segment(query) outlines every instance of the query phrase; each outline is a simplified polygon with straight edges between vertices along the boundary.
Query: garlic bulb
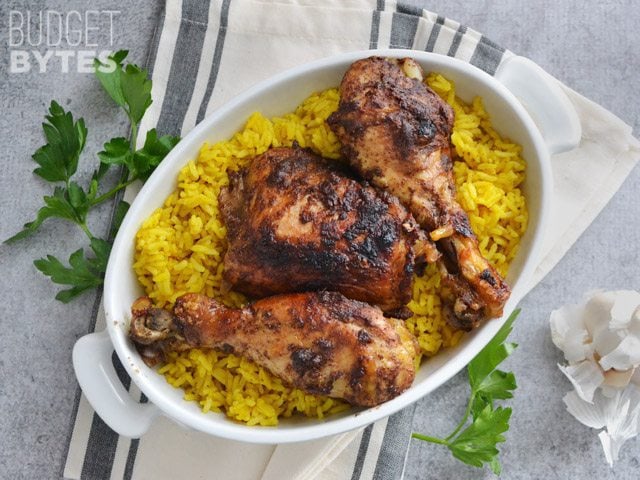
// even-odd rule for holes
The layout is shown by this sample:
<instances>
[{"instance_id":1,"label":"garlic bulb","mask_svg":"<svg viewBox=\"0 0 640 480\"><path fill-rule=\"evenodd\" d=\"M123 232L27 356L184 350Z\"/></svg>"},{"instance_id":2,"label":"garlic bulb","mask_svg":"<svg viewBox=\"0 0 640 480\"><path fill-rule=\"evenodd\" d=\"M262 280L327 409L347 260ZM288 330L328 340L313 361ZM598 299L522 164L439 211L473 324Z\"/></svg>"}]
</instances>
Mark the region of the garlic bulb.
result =
<instances>
[{"instance_id":1,"label":"garlic bulb","mask_svg":"<svg viewBox=\"0 0 640 480\"><path fill-rule=\"evenodd\" d=\"M582 304L565 306L552 312L550 319L552 339L555 345L564 352L568 365L557 365L574 386L574 391L568 393L564 398L568 411L582 423L592 428L603 429L599 435L607 461L611 465L617 460L620 448L624 442L640 433L640 350L640 293L633 291L620 291L606 292L598 291L587 296Z\"/></svg>"}]
</instances>

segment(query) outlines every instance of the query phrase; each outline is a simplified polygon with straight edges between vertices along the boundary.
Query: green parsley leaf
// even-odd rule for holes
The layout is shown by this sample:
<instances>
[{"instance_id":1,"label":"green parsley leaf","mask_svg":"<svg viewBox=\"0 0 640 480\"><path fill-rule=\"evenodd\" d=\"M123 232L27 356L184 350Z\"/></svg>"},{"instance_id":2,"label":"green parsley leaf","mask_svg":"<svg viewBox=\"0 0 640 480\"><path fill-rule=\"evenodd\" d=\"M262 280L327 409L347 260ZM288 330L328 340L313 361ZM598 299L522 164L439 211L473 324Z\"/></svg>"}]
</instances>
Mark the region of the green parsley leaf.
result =
<instances>
[{"instance_id":1,"label":"green parsley leaf","mask_svg":"<svg viewBox=\"0 0 640 480\"><path fill-rule=\"evenodd\" d=\"M115 102L118 106L125 107L125 100L121 85L121 77L122 63L128 54L127 50L120 50L109 56L105 63L96 58L94 61L95 74L105 90Z\"/></svg>"},{"instance_id":2,"label":"green parsley leaf","mask_svg":"<svg viewBox=\"0 0 640 480\"><path fill-rule=\"evenodd\" d=\"M119 229L122 222L124 218L130 207L129 203L121 199L117 206L113 216L113 223L110 235L113 238Z\"/></svg>"},{"instance_id":3,"label":"green parsley leaf","mask_svg":"<svg viewBox=\"0 0 640 480\"><path fill-rule=\"evenodd\" d=\"M513 398L513 390L517 389L514 373L497 370L496 367L513 352L517 344L505 342L520 311L515 310L494 337L468 365L468 372L471 394L464 417L453 432L445 439L414 433L412 437L426 441L447 446L455 457L467 464L478 467L487 463L495 474L499 475L502 469L498 456L497 444L506 441L502 434L509 429L509 421L512 412L510 408L499 407L494 409L494 401ZM469 414L472 420L468 425ZM468 424L467 429L461 429Z\"/></svg>"},{"instance_id":4,"label":"green parsley leaf","mask_svg":"<svg viewBox=\"0 0 640 480\"><path fill-rule=\"evenodd\" d=\"M55 187L53 196L44 196L45 206L40 209L35 220L24 225L23 230L5 241L5 243L10 243L24 238L34 233L38 228L46 219L55 217L78 222L78 216L76 210L67 197L67 190L62 187Z\"/></svg>"},{"instance_id":5,"label":"green parsley leaf","mask_svg":"<svg viewBox=\"0 0 640 480\"><path fill-rule=\"evenodd\" d=\"M78 250L71 254L68 267L64 265L54 256L50 255L45 258L34 261L36 268L49 277L55 283L72 287L61 291L56 295L56 299L65 304L85 291L102 285L111 248L111 243L98 238L92 238L90 245L95 257L85 257L83 249Z\"/></svg>"},{"instance_id":6,"label":"green parsley leaf","mask_svg":"<svg viewBox=\"0 0 640 480\"><path fill-rule=\"evenodd\" d=\"M148 130L143 148L137 151L134 156L134 161L136 176L145 181L165 157L180 140L180 138L168 135L158 137L156 129Z\"/></svg>"},{"instance_id":7,"label":"green parsley leaf","mask_svg":"<svg viewBox=\"0 0 640 480\"><path fill-rule=\"evenodd\" d=\"M99 183L95 176L92 178L90 182L89 189L87 193L87 199L90 205L92 203L95 198L98 192L99 187Z\"/></svg>"},{"instance_id":8,"label":"green parsley leaf","mask_svg":"<svg viewBox=\"0 0 640 480\"><path fill-rule=\"evenodd\" d=\"M94 171L92 177L92 181L94 180L98 182L102 179L109 169L110 165L101 162L97 170Z\"/></svg>"},{"instance_id":9,"label":"green parsley leaf","mask_svg":"<svg viewBox=\"0 0 640 480\"><path fill-rule=\"evenodd\" d=\"M98 169L93 172L90 182L89 188L87 192L87 198L91 208L96 204L95 201L99 191L100 182L110 167L110 164L101 162Z\"/></svg>"},{"instance_id":10,"label":"green parsley leaf","mask_svg":"<svg viewBox=\"0 0 640 480\"><path fill-rule=\"evenodd\" d=\"M54 297L63 303L67 303L71 300L87 290L101 285L103 281L99 271L95 267L93 261L86 259L82 248L71 254L69 261L70 266L66 268L56 257L49 255L45 258L34 261L36 268L51 279L55 283L72 287L61 291Z\"/></svg>"},{"instance_id":11,"label":"green parsley leaf","mask_svg":"<svg viewBox=\"0 0 640 480\"><path fill-rule=\"evenodd\" d=\"M105 273L111 249L111 243L105 240L98 238L92 238L90 244L92 251L94 252L95 258L87 260L92 269L101 274Z\"/></svg>"},{"instance_id":12,"label":"green parsley leaf","mask_svg":"<svg viewBox=\"0 0 640 480\"><path fill-rule=\"evenodd\" d=\"M472 395L471 407L471 411L472 419L476 419L488 404L492 409L495 403L489 398L482 395Z\"/></svg>"},{"instance_id":13,"label":"green parsley leaf","mask_svg":"<svg viewBox=\"0 0 640 480\"><path fill-rule=\"evenodd\" d=\"M479 389L480 385L495 368L510 355L517 346L516 344L505 342L513 327L513 323L521 310L516 309L509 317L505 323L493 338L473 360L469 363L468 367L469 381L474 392Z\"/></svg>"},{"instance_id":14,"label":"green parsley leaf","mask_svg":"<svg viewBox=\"0 0 640 480\"><path fill-rule=\"evenodd\" d=\"M499 370L493 370L476 388L476 393L490 399L508 399L513 397L512 389L513 390L517 388L514 374L510 372L506 372Z\"/></svg>"},{"instance_id":15,"label":"green parsley leaf","mask_svg":"<svg viewBox=\"0 0 640 480\"><path fill-rule=\"evenodd\" d=\"M141 149L132 153L130 144L128 140L122 137L114 138L104 145L104 149L98 155L102 163L108 165L118 165L128 168L130 179L137 179L146 180L160 163L177 143L181 138L168 135L158 137L156 129L152 129L147 132L144 145Z\"/></svg>"},{"instance_id":16,"label":"green parsley leaf","mask_svg":"<svg viewBox=\"0 0 640 480\"><path fill-rule=\"evenodd\" d=\"M130 171L134 169L131 150L129 141L123 137L118 137L112 139L103 146L104 150L97 153L103 165L119 165L127 167Z\"/></svg>"},{"instance_id":17,"label":"green parsley leaf","mask_svg":"<svg viewBox=\"0 0 640 480\"><path fill-rule=\"evenodd\" d=\"M123 65L128 52L121 50L111 55L104 63L97 59L94 62L96 76L105 90L115 103L124 109L130 121L131 140L121 137L112 139L104 144L104 150L98 153L100 164L93 174L86 189L71 179L77 170L79 158L85 145L87 132L83 119L74 120L71 114L53 100L43 128L47 143L33 154L33 158L39 166L34 172L49 182L64 182L64 186L55 187L53 195L44 197L44 205L38 212L35 220L24 225L23 230L4 242L11 242L24 238L35 232L46 219L56 217L75 222L85 233L89 239L92 255L86 256L83 249L76 250L70 257L67 266L51 255L33 262L36 267L55 282L70 287L59 292L56 298L65 303L89 289L102 285L111 246L111 242L95 237L87 227L87 218L92 208L114 197L118 192L137 180L145 180L180 139L170 136L159 136L155 130L148 131L143 148L136 151L139 124L151 102L151 84L146 71L134 65ZM113 164L122 168L119 182L107 192L100 193L100 182ZM113 238L129 207L128 202L120 201L114 211L113 226L108 238Z\"/></svg>"},{"instance_id":18,"label":"green parsley leaf","mask_svg":"<svg viewBox=\"0 0 640 480\"><path fill-rule=\"evenodd\" d=\"M127 107L126 109L133 124L139 124L147 109L152 104L151 92L152 84L146 71L135 65L130 64L123 70L121 70L121 79L120 79L122 91Z\"/></svg>"},{"instance_id":19,"label":"green parsley leaf","mask_svg":"<svg viewBox=\"0 0 640 480\"><path fill-rule=\"evenodd\" d=\"M66 182L77 171L78 159L86 143L87 130L82 117L75 123L71 113L66 111L56 102L52 101L49 110L49 115L45 116L46 122L42 126L48 143L41 147L33 154L32 158L40 166L33 171L38 175L49 182Z\"/></svg>"},{"instance_id":20,"label":"green parsley leaf","mask_svg":"<svg viewBox=\"0 0 640 480\"><path fill-rule=\"evenodd\" d=\"M84 223L86 219L87 214L90 207L90 203L86 193L84 191L77 183L73 181L69 183L69 187L67 192L68 202L74 210L75 216L74 222L78 223Z\"/></svg>"},{"instance_id":21,"label":"green parsley leaf","mask_svg":"<svg viewBox=\"0 0 640 480\"><path fill-rule=\"evenodd\" d=\"M125 67L122 63L127 55L127 51L121 50L110 56L104 64L98 59L94 59L95 74L105 90L117 104L125 110L133 124L138 124L152 101L151 96L151 90L152 84L146 71L135 65L130 64Z\"/></svg>"},{"instance_id":22,"label":"green parsley leaf","mask_svg":"<svg viewBox=\"0 0 640 480\"><path fill-rule=\"evenodd\" d=\"M505 441L505 437L501 434L508 430L509 426L509 420L512 412L511 408L505 408L499 407L493 410L488 404L470 426L460 433L448 446L453 455L464 463L478 467L482 467L483 463L490 462L498 455L497 444Z\"/></svg>"},{"instance_id":23,"label":"green parsley leaf","mask_svg":"<svg viewBox=\"0 0 640 480\"><path fill-rule=\"evenodd\" d=\"M494 456L489 463L489 465L494 474L498 476L501 474L502 470L502 466L499 461L498 456Z\"/></svg>"}]
</instances>

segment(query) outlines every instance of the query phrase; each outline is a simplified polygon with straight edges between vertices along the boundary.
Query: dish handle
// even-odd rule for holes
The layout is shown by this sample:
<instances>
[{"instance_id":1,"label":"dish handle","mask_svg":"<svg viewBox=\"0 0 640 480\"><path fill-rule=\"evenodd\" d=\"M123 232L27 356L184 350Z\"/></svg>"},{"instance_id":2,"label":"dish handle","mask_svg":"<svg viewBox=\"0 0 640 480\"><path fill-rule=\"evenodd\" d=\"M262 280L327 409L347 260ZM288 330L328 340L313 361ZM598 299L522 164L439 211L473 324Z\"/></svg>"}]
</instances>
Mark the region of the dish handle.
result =
<instances>
[{"instance_id":1,"label":"dish handle","mask_svg":"<svg viewBox=\"0 0 640 480\"><path fill-rule=\"evenodd\" d=\"M82 336L74 346L72 355L74 369L79 383L87 399L97 413L107 425L120 435L132 438L139 438L147 431L160 411L156 406L150 403L140 403L133 400L120 381L112 362L113 347L107 331L103 331Z\"/></svg>"},{"instance_id":2,"label":"dish handle","mask_svg":"<svg viewBox=\"0 0 640 480\"><path fill-rule=\"evenodd\" d=\"M571 150L579 145L582 132L579 118L573 105L567 96L562 90L558 82L533 61L520 56L514 56L505 60L499 67L495 74L495 78L503 84L520 101L531 116L541 132L550 153L555 154Z\"/></svg>"}]
</instances>

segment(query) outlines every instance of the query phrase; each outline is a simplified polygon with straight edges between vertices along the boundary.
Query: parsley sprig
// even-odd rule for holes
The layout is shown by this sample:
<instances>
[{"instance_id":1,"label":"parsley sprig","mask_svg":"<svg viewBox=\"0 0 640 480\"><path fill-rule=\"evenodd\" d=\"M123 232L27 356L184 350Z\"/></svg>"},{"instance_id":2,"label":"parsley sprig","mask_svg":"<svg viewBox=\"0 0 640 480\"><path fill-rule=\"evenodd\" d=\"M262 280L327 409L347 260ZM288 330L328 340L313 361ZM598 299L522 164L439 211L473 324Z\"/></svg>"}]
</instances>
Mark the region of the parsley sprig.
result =
<instances>
[{"instance_id":1,"label":"parsley sprig","mask_svg":"<svg viewBox=\"0 0 640 480\"><path fill-rule=\"evenodd\" d=\"M451 434L444 438L435 437L414 433L413 438L446 446L456 458L467 464L478 467L488 464L494 473L498 475L501 473L501 465L498 458L497 444L505 441L503 434L508 430L512 409L495 405L495 401L513 398L513 392L517 387L514 373L498 370L497 366L501 363L513 352L517 345L506 341L520 310L515 310L495 336L469 364L467 368L471 392L465 413L463 417Z\"/></svg>"},{"instance_id":2,"label":"parsley sprig","mask_svg":"<svg viewBox=\"0 0 640 480\"><path fill-rule=\"evenodd\" d=\"M44 205L38 212L34 220L25 224L22 230L4 242L9 243L23 239L35 233L46 219L59 218L76 224L88 237L90 250L86 251L81 247L69 256L68 267L52 255L35 261L33 265L55 283L70 287L59 292L55 298L66 303L85 291L102 285L113 237L129 206L127 202L119 201L114 214L114 226L107 239L98 238L90 231L87 221L88 215L94 207L112 198L121 190L137 180L145 181L180 139L167 135L160 137L154 128L147 132L143 146L138 149L138 134L141 120L152 102L151 91L152 84L146 71L135 65L123 63L129 52L122 50L113 54L104 63L97 59L94 62L96 76L107 93L125 112L130 122L130 138L119 137L109 140L98 154L100 162L86 187L81 186L75 178L79 161L85 145L88 132L83 119L74 120L72 113L66 111L55 101L51 102L48 113L42 126L47 143L36 151L31 158L39 165L33 172L54 186L52 195L44 197ZM122 169L119 183L101 194L104 175L114 166Z\"/></svg>"}]
</instances>

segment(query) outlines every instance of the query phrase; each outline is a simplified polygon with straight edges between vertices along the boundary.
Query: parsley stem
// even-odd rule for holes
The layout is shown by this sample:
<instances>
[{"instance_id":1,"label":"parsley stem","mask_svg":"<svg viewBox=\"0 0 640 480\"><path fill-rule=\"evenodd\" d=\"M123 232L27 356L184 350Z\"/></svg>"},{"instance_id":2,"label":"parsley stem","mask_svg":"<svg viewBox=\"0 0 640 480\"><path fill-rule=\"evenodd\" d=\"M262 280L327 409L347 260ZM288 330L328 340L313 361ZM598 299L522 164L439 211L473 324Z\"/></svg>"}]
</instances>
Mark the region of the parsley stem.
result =
<instances>
[{"instance_id":1,"label":"parsley stem","mask_svg":"<svg viewBox=\"0 0 640 480\"><path fill-rule=\"evenodd\" d=\"M132 183L137 179L135 177L123 182L119 183L116 187L94 199L91 203L91 206L95 206L112 197L116 193L120 190L126 187Z\"/></svg>"},{"instance_id":2,"label":"parsley stem","mask_svg":"<svg viewBox=\"0 0 640 480\"><path fill-rule=\"evenodd\" d=\"M475 392L472 392L467 405L464 416L452 433L444 439L449 442L463 427L466 423L471 411L472 405L475 398Z\"/></svg>"},{"instance_id":3,"label":"parsley stem","mask_svg":"<svg viewBox=\"0 0 640 480\"><path fill-rule=\"evenodd\" d=\"M94 237L91 233L86 224L86 222L80 222L82 223L78 223L78 224L80 227L85 233L88 236L89 240L93 240L94 238Z\"/></svg>"},{"instance_id":4,"label":"parsley stem","mask_svg":"<svg viewBox=\"0 0 640 480\"><path fill-rule=\"evenodd\" d=\"M442 439L425 435L418 433L413 433L411 438L414 438L425 441L437 444L445 445L449 445L449 443L447 439Z\"/></svg>"},{"instance_id":5,"label":"parsley stem","mask_svg":"<svg viewBox=\"0 0 640 480\"><path fill-rule=\"evenodd\" d=\"M137 148L138 126L135 122L131 117L129 117L131 122L131 127L130 142L131 150L134 155Z\"/></svg>"}]
</instances>

